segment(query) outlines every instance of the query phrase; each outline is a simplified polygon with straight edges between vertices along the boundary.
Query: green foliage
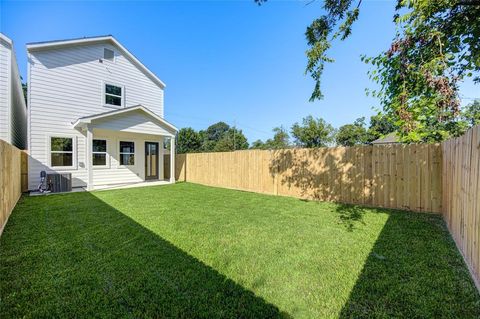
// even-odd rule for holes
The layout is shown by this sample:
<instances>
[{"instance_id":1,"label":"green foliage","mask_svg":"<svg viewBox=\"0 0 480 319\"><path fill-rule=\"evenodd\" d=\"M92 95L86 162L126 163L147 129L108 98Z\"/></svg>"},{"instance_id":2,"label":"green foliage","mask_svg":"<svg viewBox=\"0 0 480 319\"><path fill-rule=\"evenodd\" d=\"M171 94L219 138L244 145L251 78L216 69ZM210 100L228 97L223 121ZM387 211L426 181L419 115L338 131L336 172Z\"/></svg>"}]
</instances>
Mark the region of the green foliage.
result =
<instances>
[{"instance_id":1,"label":"green foliage","mask_svg":"<svg viewBox=\"0 0 480 319\"><path fill-rule=\"evenodd\" d=\"M302 124L296 123L291 127L291 133L294 138L294 143L298 146L309 148L316 147L324 147L330 145L334 140L334 128L328 123L324 119L320 118L315 119L312 115L306 117L302 120Z\"/></svg>"},{"instance_id":2,"label":"green foliage","mask_svg":"<svg viewBox=\"0 0 480 319\"><path fill-rule=\"evenodd\" d=\"M367 143L369 138L368 133L366 128L365 119L364 117L358 119L352 124L347 124L340 127L336 133L335 137L337 145L346 146L351 146L363 144Z\"/></svg>"},{"instance_id":3,"label":"green foliage","mask_svg":"<svg viewBox=\"0 0 480 319\"><path fill-rule=\"evenodd\" d=\"M474 102L466 106L463 111L461 116L463 121L464 121L470 126L480 125L480 100L475 100Z\"/></svg>"},{"instance_id":4,"label":"green foliage","mask_svg":"<svg viewBox=\"0 0 480 319\"><path fill-rule=\"evenodd\" d=\"M20 78L22 89L23 94L25 102L27 105L28 97L27 99L28 93L28 86L26 82L24 84L23 79L23 78L21 75Z\"/></svg>"},{"instance_id":5,"label":"green foliage","mask_svg":"<svg viewBox=\"0 0 480 319\"><path fill-rule=\"evenodd\" d=\"M179 130L177 137L177 153L187 153L198 152L201 150L202 142L200 134L192 128L188 127L189 128L183 128Z\"/></svg>"},{"instance_id":6,"label":"green foliage","mask_svg":"<svg viewBox=\"0 0 480 319\"><path fill-rule=\"evenodd\" d=\"M264 143L260 140L253 142L251 148L254 149L283 149L288 148L290 147L289 140L289 135L286 129L281 126L280 127L276 127L272 130L274 133L273 139L267 139Z\"/></svg>"},{"instance_id":7,"label":"green foliage","mask_svg":"<svg viewBox=\"0 0 480 319\"><path fill-rule=\"evenodd\" d=\"M224 122L219 122L210 126L204 131L200 131L199 133L202 139L202 151L209 152L214 151L216 144L222 139L225 134L230 128L230 126Z\"/></svg>"},{"instance_id":8,"label":"green foliage","mask_svg":"<svg viewBox=\"0 0 480 319\"><path fill-rule=\"evenodd\" d=\"M455 0L425 0L421 1L403 1L398 3L396 10L404 15L396 14L395 21L399 31L389 50L373 58L364 58L365 62L372 64L374 68L370 73L370 78L380 85L380 89L371 93L379 98L384 112L399 129L398 133L405 142L424 142L440 141L454 136L464 129L464 124L459 120L460 110L460 101L458 95L458 85L465 77L474 76L474 81L479 82L480 60L480 1L475 6L474 1L461 3Z\"/></svg>"},{"instance_id":9,"label":"green foliage","mask_svg":"<svg viewBox=\"0 0 480 319\"><path fill-rule=\"evenodd\" d=\"M480 83L480 0L426 0L406 1L398 0L393 17L398 31L389 49L375 57L362 57L365 62L372 64L373 69L369 74L372 80L379 84L379 89L371 92L374 96L379 98L385 115L397 129L403 142L440 141L453 136L462 130L463 123L459 122L460 106L458 95L458 84L467 77L471 77L475 83ZM323 97L321 89L321 77L326 63L335 61L326 54L336 39L345 40L351 33L353 23L357 20L362 0L324 0L321 5L325 14L314 20L307 28L305 34L308 46L306 72L316 81L310 100L314 101ZM255 0L260 4L266 1Z\"/></svg>"},{"instance_id":10,"label":"green foliage","mask_svg":"<svg viewBox=\"0 0 480 319\"><path fill-rule=\"evenodd\" d=\"M248 142L242 131L237 129L234 127L228 129L223 135L219 141L215 145L213 151L218 152L222 152L233 151L237 150L248 149Z\"/></svg>"},{"instance_id":11,"label":"green foliage","mask_svg":"<svg viewBox=\"0 0 480 319\"><path fill-rule=\"evenodd\" d=\"M191 128L184 128L179 131L178 138L178 144L177 148L179 153L198 152L221 152L247 149L249 145L247 139L241 130L230 126L224 122L219 122L209 126L206 130L202 130L198 132Z\"/></svg>"},{"instance_id":12,"label":"green foliage","mask_svg":"<svg viewBox=\"0 0 480 319\"><path fill-rule=\"evenodd\" d=\"M367 133L368 134L367 141L371 142L397 130L394 125L389 119L388 117L381 113L376 114L378 115L371 116L370 120L370 124Z\"/></svg>"}]
</instances>

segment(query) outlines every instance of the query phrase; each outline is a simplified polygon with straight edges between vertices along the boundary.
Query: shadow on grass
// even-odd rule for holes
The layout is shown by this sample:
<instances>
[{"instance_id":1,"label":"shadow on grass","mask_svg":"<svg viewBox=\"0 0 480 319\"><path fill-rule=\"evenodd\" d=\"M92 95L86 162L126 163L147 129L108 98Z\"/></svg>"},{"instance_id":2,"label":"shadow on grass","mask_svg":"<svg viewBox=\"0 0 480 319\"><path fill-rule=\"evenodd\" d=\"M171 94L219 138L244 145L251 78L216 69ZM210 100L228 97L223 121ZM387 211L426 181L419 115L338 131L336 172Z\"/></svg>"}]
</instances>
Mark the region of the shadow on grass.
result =
<instances>
[{"instance_id":1,"label":"shadow on grass","mask_svg":"<svg viewBox=\"0 0 480 319\"><path fill-rule=\"evenodd\" d=\"M339 215L340 222L345 226L348 231L352 231L355 229L356 225L360 224L365 225L364 219L363 219L365 212L366 208L357 205L349 204L337 204L335 209L337 214Z\"/></svg>"},{"instance_id":2,"label":"shadow on grass","mask_svg":"<svg viewBox=\"0 0 480 319\"><path fill-rule=\"evenodd\" d=\"M264 300L173 245L89 193L77 193L24 200L18 205L1 239L0 261L1 285L1 297L0 312L4 318L21 317L105 317L234 318L284 318L290 316Z\"/></svg>"},{"instance_id":3,"label":"shadow on grass","mask_svg":"<svg viewBox=\"0 0 480 319\"><path fill-rule=\"evenodd\" d=\"M440 215L430 215L426 214L390 211L388 219L370 253L351 293L341 312L340 318L480 318L480 298L462 258L456 248ZM353 207L341 210L347 221L353 221L360 217Z\"/></svg>"}]
</instances>

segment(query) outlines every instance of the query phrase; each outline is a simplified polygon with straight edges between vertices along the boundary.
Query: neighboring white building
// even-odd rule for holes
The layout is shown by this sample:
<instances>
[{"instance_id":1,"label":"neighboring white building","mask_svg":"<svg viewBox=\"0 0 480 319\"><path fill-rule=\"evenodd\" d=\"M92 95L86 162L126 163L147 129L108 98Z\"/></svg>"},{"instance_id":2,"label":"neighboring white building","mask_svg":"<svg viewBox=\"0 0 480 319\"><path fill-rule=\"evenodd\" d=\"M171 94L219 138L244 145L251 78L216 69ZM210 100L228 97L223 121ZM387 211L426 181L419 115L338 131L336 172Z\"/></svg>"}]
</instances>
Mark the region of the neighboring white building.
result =
<instances>
[{"instance_id":1,"label":"neighboring white building","mask_svg":"<svg viewBox=\"0 0 480 319\"><path fill-rule=\"evenodd\" d=\"M27 142L27 109L24 97L12 40L0 32L0 139L4 140L20 149L25 149Z\"/></svg>"},{"instance_id":2,"label":"neighboring white building","mask_svg":"<svg viewBox=\"0 0 480 319\"><path fill-rule=\"evenodd\" d=\"M28 146L30 154L29 167L29 189L35 189L40 181L40 170L72 173L72 187L83 186L90 190L100 186L141 182L147 180L163 180L163 147L164 139L170 139L171 147L174 150L177 129L164 120L164 83L148 69L111 35L105 36L67 40L33 43L27 44L28 58L28 103L29 107L28 122ZM174 176L174 165L170 165L171 172L170 176Z\"/></svg>"}]
</instances>

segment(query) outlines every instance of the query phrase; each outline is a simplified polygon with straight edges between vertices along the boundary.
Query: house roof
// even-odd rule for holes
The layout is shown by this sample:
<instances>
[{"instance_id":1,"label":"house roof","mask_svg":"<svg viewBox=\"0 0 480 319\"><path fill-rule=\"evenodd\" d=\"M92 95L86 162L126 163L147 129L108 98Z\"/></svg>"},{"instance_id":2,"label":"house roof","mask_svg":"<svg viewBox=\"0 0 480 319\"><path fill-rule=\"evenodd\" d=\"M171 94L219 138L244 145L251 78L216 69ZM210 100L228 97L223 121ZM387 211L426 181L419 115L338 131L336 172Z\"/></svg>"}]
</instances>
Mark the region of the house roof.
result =
<instances>
[{"instance_id":1,"label":"house roof","mask_svg":"<svg viewBox=\"0 0 480 319\"><path fill-rule=\"evenodd\" d=\"M393 144L400 143L399 139L396 133L394 132L392 132L383 137L376 140L372 141L372 144Z\"/></svg>"},{"instance_id":2,"label":"house roof","mask_svg":"<svg viewBox=\"0 0 480 319\"><path fill-rule=\"evenodd\" d=\"M92 120L96 120L101 119L108 117L122 114L139 110L145 113L167 127L175 132L179 131L175 126L170 123L157 115L151 111L147 108L141 105L136 105L134 106L128 107L120 109L95 114L83 117L78 118L73 124L74 128L79 127L86 124L90 124Z\"/></svg>"},{"instance_id":3,"label":"house roof","mask_svg":"<svg viewBox=\"0 0 480 319\"><path fill-rule=\"evenodd\" d=\"M4 40L6 42L10 45L12 45L12 41L9 37L4 34L0 32L0 39Z\"/></svg>"},{"instance_id":4,"label":"house roof","mask_svg":"<svg viewBox=\"0 0 480 319\"><path fill-rule=\"evenodd\" d=\"M28 52L38 51L77 45L100 43L105 42L110 43L117 47L126 56L133 61L135 65L148 75L151 79L161 87L164 88L166 87L165 83L162 81L130 52L117 40L111 35L104 35L100 36L96 36L79 38L47 41L27 43L26 47Z\"/></svg>"}]
</instances>

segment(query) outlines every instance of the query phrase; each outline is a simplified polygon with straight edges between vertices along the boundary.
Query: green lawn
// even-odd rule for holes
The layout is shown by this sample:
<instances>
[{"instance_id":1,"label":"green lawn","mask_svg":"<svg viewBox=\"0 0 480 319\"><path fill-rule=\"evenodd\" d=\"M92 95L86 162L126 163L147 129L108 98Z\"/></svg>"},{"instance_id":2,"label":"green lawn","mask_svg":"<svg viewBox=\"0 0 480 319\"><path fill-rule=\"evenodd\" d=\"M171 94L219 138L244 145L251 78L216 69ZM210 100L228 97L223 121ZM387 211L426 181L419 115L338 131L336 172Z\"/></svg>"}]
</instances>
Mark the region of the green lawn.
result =
<instances>
[{"instance_id":1,"label":"green lawn","mask_svg":"<svg viewBox=\"0 0 480 319\"><path fill-rule=\"evenodd\" d=\"M25 317L146 317L261 318L270 317L319 318L380 317L480 318L480 298L440 216L307 201L181 183L175 185L37 197L23 197L14 211L0 240L0 313L2 318Z\"/></svg>"}]
</instances>

